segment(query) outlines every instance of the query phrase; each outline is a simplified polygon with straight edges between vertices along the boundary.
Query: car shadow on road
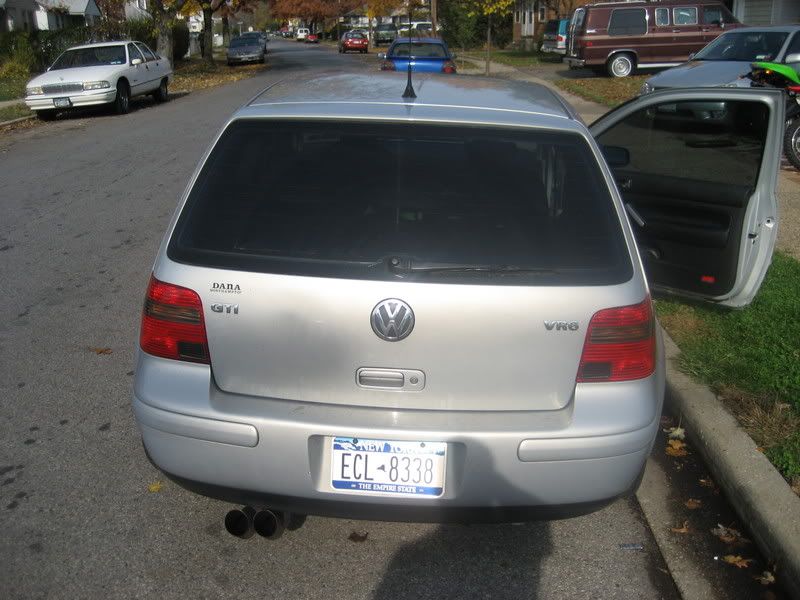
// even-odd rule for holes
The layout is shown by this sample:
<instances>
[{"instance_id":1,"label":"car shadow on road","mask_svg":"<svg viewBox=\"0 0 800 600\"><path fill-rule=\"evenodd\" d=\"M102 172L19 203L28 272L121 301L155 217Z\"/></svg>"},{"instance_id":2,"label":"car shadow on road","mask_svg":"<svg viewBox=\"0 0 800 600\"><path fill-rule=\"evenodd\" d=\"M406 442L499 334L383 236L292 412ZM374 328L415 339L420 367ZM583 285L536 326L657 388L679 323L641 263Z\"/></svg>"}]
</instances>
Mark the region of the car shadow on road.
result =
<instances>
[{"instance_id":1,"label":"car shadow on road","mask_svg":"<svg viewBox=\"0 0 800 600\"><path fill-rule=\"evenodd\" d=\"M473 599L500 598L536 598L540 582L541 562L551 552L551 539L548 522L490 525L441 525L431 533L402 547L391 561L383 578L373 594L374 600L395 600L399 598Z\"/></svg>"}]
</instances>

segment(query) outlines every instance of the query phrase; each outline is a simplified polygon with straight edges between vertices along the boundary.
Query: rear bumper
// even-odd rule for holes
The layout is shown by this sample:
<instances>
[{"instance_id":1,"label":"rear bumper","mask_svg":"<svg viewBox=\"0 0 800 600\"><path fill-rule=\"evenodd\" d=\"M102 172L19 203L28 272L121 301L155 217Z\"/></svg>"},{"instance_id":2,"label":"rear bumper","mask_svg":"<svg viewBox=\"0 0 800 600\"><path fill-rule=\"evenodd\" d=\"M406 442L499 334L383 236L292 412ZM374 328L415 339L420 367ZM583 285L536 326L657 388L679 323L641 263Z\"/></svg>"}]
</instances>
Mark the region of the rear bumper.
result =
<instances>
[{"instance_id":1,"label":"rear bumper","mask_svg":"<svg viewBox=\"0 0 800 600\"><path fill-rule=\"evenodd\" d=\"M226 394L215 386L208 367L160 359L140 353L133 404L147 453L156 466L188 489L223 500L260 505L293 512L351 518L410 521L514 521L585 514L631 491L637 483L657 431L663 395L663 369L644 381L629 382L627 395L614 383L593 398L578 391L572 403L562 410L542 412L483 412L407 411L336 405L326 405ZM330 437L338 435L390 440L441 441L449 443L444 495L433 499L366 496L336 493L330 486Z\"/></svg>"},{"instance_id":2,"label":"rear bumper","mask_svg":"<svg viewBox=\"0 0 800 600\"><path fill-rule=\"evenodd\" d=\"M567 56L562 61L565 62L571 67L578 68L582 67L586 65L586 61L585 60Z\"/></svg>"},{"instance_id":3,"label":"rear bumper","mask_svg":"<svg viewBox=\"0 0 800 600\"><path fill-rule=\"evenodd\" d=\"M554 44L549 44L546 42L542 44L541 51L547 53L554 53L563 55L566 54L566 47L559 47Z\"/></svg>"}]
</instances>

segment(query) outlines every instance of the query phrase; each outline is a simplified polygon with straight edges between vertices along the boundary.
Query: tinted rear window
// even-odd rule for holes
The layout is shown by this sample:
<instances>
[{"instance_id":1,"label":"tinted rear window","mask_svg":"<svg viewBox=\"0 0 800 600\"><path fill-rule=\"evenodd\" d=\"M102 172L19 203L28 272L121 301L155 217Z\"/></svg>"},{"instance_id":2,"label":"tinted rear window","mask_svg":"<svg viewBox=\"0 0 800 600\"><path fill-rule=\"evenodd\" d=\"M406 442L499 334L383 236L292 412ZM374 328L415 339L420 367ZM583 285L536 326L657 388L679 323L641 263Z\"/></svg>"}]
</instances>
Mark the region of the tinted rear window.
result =
<instances>
[{"instance_id":1,"label":"tinted rear window","mask_svg":"<svg viewBox=\"0 0 800 600\"><path fill-rule=\"evenodd\" d=\"M583 137L571 134L415 124L375 124L239 120L228 128L211 154L189 196L169 246L169 257L180 262L223 268L314 276L392 280L386 261L398 256L415 263L495 265L548 270L534 275L488 275L484 273L428 273L409 276L422 281L504 284L605 284L625 282L633 274L618 219L598 165Z\"/></svg>"},{"instance_id":2,"label":"tinted rear window","mask_svg":"<svg viewBox=\"0 0 800 600\"><path fill-rule=\"evenodd\" d=\"M647 32L646 9L642 8L634 9L613 9L608 28L608 34L613 36L632 35L642 35Z\"/></svg>"},{"instance_id":3,"label":"tinted rear window","mask_svg":"<svg viewBox=\"0 0 800 600\"><path fill-rule=\"evenodd\" d=\"M391 55L400 57L409 56L420 58L447 58L447 53L443 45L439 44L414 42L412 43L400 43L395 45L391 51Z\"/></svg>"},{"instance_id":4,"label":"tinted rear window","mask_svg":"<svg viewBox=\"0 0 800 600\"><path fill-rule=\"evenodd\" d=\"M559 29L560 21L558 20L548 20L545 26L544 33L549 34L555 35L559 33Z\"/></svg>"}]
</instances>

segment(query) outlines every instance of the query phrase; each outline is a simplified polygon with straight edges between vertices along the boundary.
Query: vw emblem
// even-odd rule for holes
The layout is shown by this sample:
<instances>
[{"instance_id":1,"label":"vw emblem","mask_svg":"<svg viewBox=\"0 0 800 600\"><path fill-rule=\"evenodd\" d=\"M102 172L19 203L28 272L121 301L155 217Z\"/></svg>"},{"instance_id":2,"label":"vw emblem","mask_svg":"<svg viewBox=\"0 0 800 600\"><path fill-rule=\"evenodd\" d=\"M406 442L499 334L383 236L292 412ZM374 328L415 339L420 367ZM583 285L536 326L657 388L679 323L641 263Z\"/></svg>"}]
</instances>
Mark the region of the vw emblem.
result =
<instances>
[{"instance_id":1,"label":"vw emblem","mask_svg":"<svg viewBox=\"0 0 800 600\"><path fill-rule=\"evenodd\" d=\"M405 338L412 332L415 322L414 314L410 306L401 300L392 298L381 301L374 308L371 315L371 326L377 336L386 341L399 341Z\"/></svg>"}]
</instances>

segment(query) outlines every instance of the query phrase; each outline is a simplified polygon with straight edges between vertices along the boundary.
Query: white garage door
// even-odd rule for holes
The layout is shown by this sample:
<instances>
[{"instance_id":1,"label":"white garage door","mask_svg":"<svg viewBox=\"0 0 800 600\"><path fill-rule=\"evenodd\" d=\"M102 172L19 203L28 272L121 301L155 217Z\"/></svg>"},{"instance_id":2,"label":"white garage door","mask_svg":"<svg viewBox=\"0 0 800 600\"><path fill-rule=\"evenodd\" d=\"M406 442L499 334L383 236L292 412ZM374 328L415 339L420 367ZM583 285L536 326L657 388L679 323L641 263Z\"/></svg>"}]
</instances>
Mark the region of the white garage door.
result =
<instances>
[{"instance_id":1,"label":"white garage door","mask_svg":"<svg viewBox=\"0 0 800 600\"><path fill-rule=\"evenodd\" d=\"M745 0L742 22L749 25L770 25L772 17L773 5L774 0Z\"/></svg>"}]
</instances>

